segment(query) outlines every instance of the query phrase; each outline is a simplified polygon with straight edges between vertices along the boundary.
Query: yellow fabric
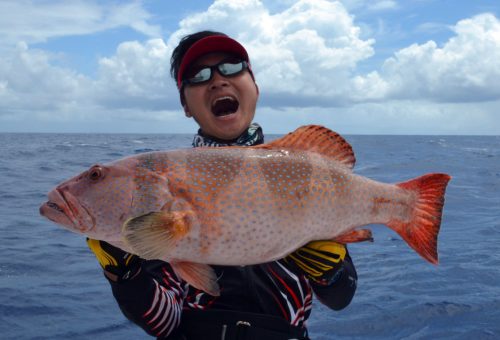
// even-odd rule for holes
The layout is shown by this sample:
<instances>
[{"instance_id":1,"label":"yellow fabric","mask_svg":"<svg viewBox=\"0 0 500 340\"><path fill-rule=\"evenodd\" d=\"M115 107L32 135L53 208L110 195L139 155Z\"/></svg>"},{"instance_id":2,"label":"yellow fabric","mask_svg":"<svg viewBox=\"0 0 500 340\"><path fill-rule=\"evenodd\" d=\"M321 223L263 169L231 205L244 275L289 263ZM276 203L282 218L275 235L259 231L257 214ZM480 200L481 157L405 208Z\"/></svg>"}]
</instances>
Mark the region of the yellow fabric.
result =
<instances>
[{"instance_id":1,"label":"yellow fabric","mask_svg":"<svg viewBox=\"0 0 500 340\"><path fill-rule=\"evenodd\" d=\"M345 245L331 241L312 241L288 256L290 258L294 261L297 266L314 278L319 278L326 272L334 268L335 265L344 260L346 253Z\"/></svg>"},{"instance_id":2,"label":"yellow fabric","mask_svg":"<svg viewBox=\"0 0 500 340\"><path fill-rule=\"evenodd\" d=\"M99 240L91 239L87 239L87 243L89 247L94 253L99 263L103 269L107 266L117 266L118 264L117 260L111 255L108 253L102 248ZM127 258L127 264L130 259L131 258Z\"/></svg>"},{"instance_id":3,"label":"yellow fabric","mask_svg":"<svg viewBox=\"0 0 500 340\"><path fill-rule=\"evenodd\" d=\"M307 250L313 253L317 256L323 257L329 260L337 263L344 260L346 254L346 250L345 245L332 241L312 241L307 244L304 248L304 250L308 249ZM336 260L334 258L328 257L323 254L313 251L315 250L331 253L331 254L335 254L339 256Z\"/></svg>"}]
</instances>

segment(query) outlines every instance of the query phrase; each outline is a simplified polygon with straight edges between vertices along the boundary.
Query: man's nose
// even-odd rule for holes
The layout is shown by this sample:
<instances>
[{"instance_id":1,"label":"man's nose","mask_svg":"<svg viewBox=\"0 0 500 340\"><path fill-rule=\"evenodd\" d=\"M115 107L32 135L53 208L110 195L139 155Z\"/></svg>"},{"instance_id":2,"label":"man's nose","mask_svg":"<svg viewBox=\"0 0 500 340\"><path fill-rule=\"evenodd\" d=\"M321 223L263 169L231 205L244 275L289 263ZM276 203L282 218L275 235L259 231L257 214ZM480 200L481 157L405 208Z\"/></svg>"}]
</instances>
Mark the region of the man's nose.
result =
<instances>
[{"instance_id":1,"label":"man's nose","mask_svg":"<svg viewBox=\"0 0 500 340\"><path fill-rule=\"evenodd\" d=\"M210 89L215 89L220 87L224 87L229 85L229 83L226 77L222 75L217 71L214 71L214 75L213 73L212 78L210 81Z\"/></svg>"}]
</instances>

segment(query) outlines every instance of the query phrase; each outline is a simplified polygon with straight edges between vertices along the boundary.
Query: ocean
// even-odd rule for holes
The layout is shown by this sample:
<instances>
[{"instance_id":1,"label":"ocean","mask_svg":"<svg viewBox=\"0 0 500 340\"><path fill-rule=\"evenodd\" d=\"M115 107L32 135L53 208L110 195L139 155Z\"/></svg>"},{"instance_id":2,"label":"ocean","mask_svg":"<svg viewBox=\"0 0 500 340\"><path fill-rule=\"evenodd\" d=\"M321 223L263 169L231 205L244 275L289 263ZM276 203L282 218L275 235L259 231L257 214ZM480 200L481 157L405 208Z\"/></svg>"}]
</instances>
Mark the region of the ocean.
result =
<instances>
[{"instance_id":1,"label":"ocean","mask_svg":"<svg viewBox=\"0 0 500 340\"><path fill-rule=\"evenodd\" d=\"M430 172L445 172L453 177L448 187L439 241L440 264L436 267L423 260L390 229L377 225L371 226L376 242L355 244L348 246L359 276L357 292L351 304L342 311L331 311L315 300L311 317L308 323L312 339L499 339L500 332L500 136L366 136L352 135L345 138L352 144L357 158L356 173L384 182L400 182ZM90 134L3 134L0 140L0 339L149 339L147 335L122 315L94 256L87 247L84 236L71 233L40 217L38 210L48 191L58 183L84 170L91 165L142 152L171 149L190 146L192 135Z\"/></svg>"}]
</instances>

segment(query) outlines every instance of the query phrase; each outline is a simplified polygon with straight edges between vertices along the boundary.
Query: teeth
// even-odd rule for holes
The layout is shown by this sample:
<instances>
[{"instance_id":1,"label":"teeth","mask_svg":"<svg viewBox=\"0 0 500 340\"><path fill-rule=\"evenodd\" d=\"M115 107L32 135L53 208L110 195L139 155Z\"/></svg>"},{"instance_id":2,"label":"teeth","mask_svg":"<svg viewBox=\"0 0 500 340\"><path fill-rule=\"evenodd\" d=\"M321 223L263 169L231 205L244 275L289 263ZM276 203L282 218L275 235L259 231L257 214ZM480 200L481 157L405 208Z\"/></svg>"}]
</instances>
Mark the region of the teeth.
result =
<instances>
[{"instance_id":1,"label":"teeth","mask_svg":"<svg viewBox=\"0 0 500 340\"><path fill-rule=\"evenodd\" d=\"M212 106L213 106L218 102L222 100L229 100L234 101L236 100L232 97L228 96L223 96L225 97L220 97L214 100L213 104L212 102Z\"/></svg>"}]
</instances>

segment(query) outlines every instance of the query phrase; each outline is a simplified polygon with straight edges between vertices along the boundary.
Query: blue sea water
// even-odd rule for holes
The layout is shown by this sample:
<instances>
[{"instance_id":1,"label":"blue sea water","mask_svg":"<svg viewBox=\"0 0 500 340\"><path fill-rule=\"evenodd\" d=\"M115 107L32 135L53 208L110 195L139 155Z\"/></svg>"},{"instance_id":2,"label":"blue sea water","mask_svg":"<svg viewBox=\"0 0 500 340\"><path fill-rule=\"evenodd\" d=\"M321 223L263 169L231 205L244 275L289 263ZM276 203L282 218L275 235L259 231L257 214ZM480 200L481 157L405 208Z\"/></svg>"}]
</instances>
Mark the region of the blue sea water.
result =
<instances>
[{"instance_id":1,"label":"blue sea water","mask_svg":"<svg viewBox=\"0 0 500 340\"><path fill-rule=\"evenodd\" d=\"M356 173L384 182L399 182L430 172L444 172L454 176L448 188L439 242L440 265L434 266L424 261L391 230L382 226L373 226L375 242L350 245L350 251L359 275L358 290L351 304L343 311L330 311L315 300L309 326L312 339L499 339L500 333L500 137L448 136L346 136L356 152ZM105 162L136 153L190 146L191 135L81 134L0 134L0 339L147 339L145 333L124 318L116 304L94 256L87 248L84 237L64 230L39 216L38 209L51 187L97 162Z\"/></svg>"}]
</instances>

